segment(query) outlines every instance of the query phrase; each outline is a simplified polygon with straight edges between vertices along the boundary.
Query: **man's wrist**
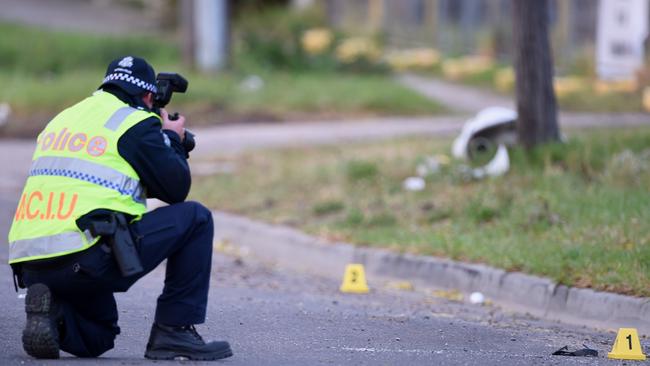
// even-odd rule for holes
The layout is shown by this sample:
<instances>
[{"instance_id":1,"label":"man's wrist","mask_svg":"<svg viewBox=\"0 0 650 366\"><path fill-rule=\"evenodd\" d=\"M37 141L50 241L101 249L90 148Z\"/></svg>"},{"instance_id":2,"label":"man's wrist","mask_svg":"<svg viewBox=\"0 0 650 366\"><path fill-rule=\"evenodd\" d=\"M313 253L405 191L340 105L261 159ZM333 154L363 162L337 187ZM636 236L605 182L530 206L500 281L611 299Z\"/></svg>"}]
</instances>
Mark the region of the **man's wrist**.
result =
<instances>
[{"instance_id":1,"label":"man's wrist","mask_svg":"<svg viewBox=\"0 0 650 366\"><path fill-rule=\"evenodd\" d=\"M176 131L172 129L164 128L163 127L163 131L168 134L169 137L172 138L172 136L178 140L179 142L183 142L185 135L184 137L184 132L182 135L180 134ZM171 135L170 133L171 131Z\"/></svg>"},{"instance_id":2,"label":"man's wrist","mask_svg":"<svg viewBox=\"0 0 650 366\"><path fill-rule=\"evenodd\" d=\"M169 138L170 142L170 147L178 154L186 158L187 160L188 156L185 146L184 141L180 139L180 137L176 131L167 129L162 129L163 133Z\"/></svg>"}]
</instances>

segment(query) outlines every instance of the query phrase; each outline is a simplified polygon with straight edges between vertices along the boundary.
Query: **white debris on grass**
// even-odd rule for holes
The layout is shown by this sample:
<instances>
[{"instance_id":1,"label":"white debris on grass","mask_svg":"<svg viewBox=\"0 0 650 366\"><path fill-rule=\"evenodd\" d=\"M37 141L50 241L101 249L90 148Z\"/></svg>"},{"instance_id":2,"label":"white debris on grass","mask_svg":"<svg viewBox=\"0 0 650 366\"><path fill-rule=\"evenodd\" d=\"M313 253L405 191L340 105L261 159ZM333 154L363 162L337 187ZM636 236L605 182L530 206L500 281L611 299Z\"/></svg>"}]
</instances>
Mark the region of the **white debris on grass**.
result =
<instances>
[{"instance_id":1,"label":"white debris on grass","mask_svg":"<svg viewBox=\"0 0 650 366\"><path fill-rule=\"evenodd\" d=\"M502 175L508 172L510 165L509 156L506 147L502 144L498 146L497 151L493 159L485 165L481 167L472 169L472 177L476 179L481 179L490 176L494 177Z\"/></svg>"},{"instance_id":2,"label":"white debris on grass","mask_svg":"<svg viewBox=\"0 0 650 366\"><path fill-rule=\"evenodd\" d=\"M483 304L485 301L485 296L480 292L474 292L470 294L469 300L471 304Z\"/></svg>"},{"instance_id":3,"label":"white debris on grass","mask_svg":"<svg viewBox=\"0 0 650 366\"><path fill-rule=\"evenodd\" d=\"M423 178L437 173L441 170L442 167L449 164L449 160L448 156L444 155L427 156L423 162L419 163L416 168L417 175Z\"/></svg>"},{"instance_id":4,"label":"white debris on grass","mask_svg":"<svg viewBox=\"0 0 650 366\"><path fill-rule=\"evenodd\" d=\"M478 133L483 130L495 127L512 121L517 119L517 113L511 109L500 107L491 107L482 110L473 118L468 120L463 126L461 133L454 141L452 147L452 154L455 158L462 159L468 159L468 146L471 139Z\"/></svg>"},{"instance_id":5,"label":"white debris on grass","mask_svg":"<svg viewBox=\"0 0 650 366\"><path fill-rule=\"evenodd\" d=\"M426 184L425 180L423 178L419 177L407 177L403 182L403 188L408 191L421 191L425 188Z\"/></svg>"},{"instance_id":6,"label":"white debris on grass","mask_svg":"<svg viewBox=\"0 0 650 366\"><path fill-rule=\"evenodd\" d=\"M256 75L249 75L240 83L239 88L244 91L249 92L254 92L259 90L263 88L265 84L263 79L260 76Z\"/></svg>"},{"instance_id":7,"label":"white debris on grass","mask_svg":"<svg viewBox=\"0 0 650 366\"><path fill-rule=\"evenodd\" d=\"M483 139L494 144L498 144L494 157L486 164L477 168L472 168L464 165L460 170L467 171L472 178L477 179L481 179L490 176L494 177L502 175L508 172L510 165L509 157L506 144L512 144L513 123L517 118L517 113L511 109L499 107L491 107L481 111L473 118L467 121L463 127L460 135L454 140L452 148L452 155L457 158L466 160L470 160L469 148L473 140ZM484 137L480 135L487 133Z\"/></svg>"}]
</instances>

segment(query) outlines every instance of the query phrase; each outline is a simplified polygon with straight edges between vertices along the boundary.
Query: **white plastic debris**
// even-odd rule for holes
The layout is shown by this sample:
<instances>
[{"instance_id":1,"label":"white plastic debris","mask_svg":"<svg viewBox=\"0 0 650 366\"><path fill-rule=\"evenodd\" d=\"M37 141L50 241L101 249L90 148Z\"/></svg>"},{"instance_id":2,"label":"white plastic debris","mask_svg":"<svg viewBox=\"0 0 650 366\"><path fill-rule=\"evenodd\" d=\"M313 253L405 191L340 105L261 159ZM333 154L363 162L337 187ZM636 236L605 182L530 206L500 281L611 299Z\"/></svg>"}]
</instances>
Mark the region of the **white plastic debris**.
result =
<instances>
[{"instance_id":1,"label":"white plastic debris","mask_svg":"<svg viewBox=\"0 0 650 366\"><path fill-rule=\"evenodd\" d=\"M22 293L18 294L17 298L19 299L23 299L27 296L26 295L25 293Z\"/></svg>"},{"instance_id":2,"label":"white plastic debris","mask_svg":"<svg viewBox=\"0 0 650 366\"><path fill-rule=\"evenodd\" d=\"M403 182L403 188L408 191L420 191L424 189L426 185L426 183L424 179L420 177L407 177Z\"/></svg>"},{"instance_id":3,"label":"white plastic debris","mask_svg":"<svg viewBox=\"0 0 650 366\"><path fill-rule=\"evenodd\" d=\"M517 118L517 113L511 109L500 107L490 107L481 111L473 118L467 121L463 127L461 133L454 141L452 147L452 155L460 159L471 160L473 154L481 149L491 151L496 145L496 151L491 160L481 167L473 168L469 168L469 172L472 177L476 179L480 179L490 176L497 176L505 174L509 170L510 166L508 153L506 145L514 144L516 139L515 128L515 122Z\"/></svg>"},{"instance_id":4,"label":"white plastic debris","mask_svg":"<svg viewBox=\"0 0 650 366\"><path fill-rule=\"evenodd\" d=\"M439 172L443 166L448 165L450 161L448 155L438 154L440 155L430 156L426 157L423 162L419 163L416 168L417 175L424 178L425 177L435 174Z\"/></svg>"},{"instance_id":5,"label":"white plastic debris","mask_svg":"<svg viewBox=\"0 0 650 366\"><path fill-rule=\"evenodd\" d=\"M252 92L258 91L264 87L264 81L260 76L256 75L249 75L240 83L240 87L243 91Z\"/></svg>"},{"instance_id":6,"label":"white plastic debris","mask_svg":"<svg viewBox=\"0 0 650 366\"><path fill-rule=\"evenodd\" d=\"M417 175L421 177L425 177L438 171L438 167L432 168L428 165L429 164L423 163L417 165L416 170Z\"/></svg>"},{"instance_id":7,"label":"white plastic debris","mask_svg":"<svg viewBox=\"0 0 650 366\"><path fill-rule=\"evenodd\" d=\"M468 159L468 145L470 140L479 132L491 128L506 124L510 124L517 119L517 114L514 110L502 107L490 107L480 111L476 116L465 123L460 134L454 141L452 147L452 154L455 158L462 159Z\"/></svg>"},{"instance_id":8,"label":"white plastic debris","mask_svg":"<svg viewBox=\"0 0 650 366\"><path fill-rule=\"evenodd\" d=\"M0 103L0 127L4 125L9 121L9 117L11 114L11 109L9 104L7 103Z\"/></svg>"},{"instance_id":9,"label":"white plastic debris","mask_svg":"<svg viewBox=\"0 0 650 366\"><path fill-rule=\"evenodd\" d=\"M472 176L477 179L483 178L487 176L499 176L505 174L509 169L510 165L508 152L504 144L500 144L494 157L490 162L484 166L478 168L472 169Z\"/></svg>"},{"instance_id":10,"label":"white plastic debris","mask_svg":"<svg viewBox=\"0 0 650 366\"><path fill-rule=\"evenodd\" d=\"M482 304L485 302L485 298L483 294L480 292L474 292L470 294L469 300L471 304Z\"/></svg>"},{"instance_id":11,"label":"white plastic debris","mask_svg":"<svg viewBox=\"0 0 650 366\"><path fill-rule=\"evenodd\" d=\"M416 171L417 175L421 177L425 177L429 175L437 173L440 169L440 164L436 157L426 157L424 161L416 166Z\"/></svg>"}]
</instances>

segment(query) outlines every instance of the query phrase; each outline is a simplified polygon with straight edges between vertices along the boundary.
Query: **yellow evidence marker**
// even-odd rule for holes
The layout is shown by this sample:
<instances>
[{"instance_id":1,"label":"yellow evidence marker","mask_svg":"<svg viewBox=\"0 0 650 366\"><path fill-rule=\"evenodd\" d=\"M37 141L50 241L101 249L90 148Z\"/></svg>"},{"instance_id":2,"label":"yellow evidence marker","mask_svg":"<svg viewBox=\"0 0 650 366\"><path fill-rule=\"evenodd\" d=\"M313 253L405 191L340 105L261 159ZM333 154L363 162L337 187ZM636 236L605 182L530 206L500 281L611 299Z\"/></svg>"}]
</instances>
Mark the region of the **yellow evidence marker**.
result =
<instances>
[{"instance_id":1,"label":"yellow evidence marker","mask_svg":"<svg viewBox=\"0 0 650 366\"><path fill-rule=\"evenodd\" d=\"M340 287L340 291L346 293L356 293L360 294L370 292L366 282L364 268L362 264L348 264L345 271L344 275L343 282Z\"/></svg>"},{"instance_id":2,"label":"yellow evidence marker","mask_svg":"<svg viewBox=\"0 0 650 366\"><path fill-rule=\"evenodd\" d=\"M611 352L608 353L608 358L613 359L638 360L645 360L646 357L643 353L637 331L635 328L620 328Z\"/></svg>"}]
</instances>

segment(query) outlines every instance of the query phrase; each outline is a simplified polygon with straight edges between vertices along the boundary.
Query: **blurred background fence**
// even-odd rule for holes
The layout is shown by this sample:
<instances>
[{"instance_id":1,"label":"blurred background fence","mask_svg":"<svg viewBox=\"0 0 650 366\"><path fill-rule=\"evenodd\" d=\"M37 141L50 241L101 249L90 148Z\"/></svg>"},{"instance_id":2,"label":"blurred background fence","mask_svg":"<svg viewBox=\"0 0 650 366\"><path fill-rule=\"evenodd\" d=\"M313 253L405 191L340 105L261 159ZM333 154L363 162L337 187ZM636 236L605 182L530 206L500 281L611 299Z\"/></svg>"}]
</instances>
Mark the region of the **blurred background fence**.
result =
<instances>
[{"instance_id":1,"label":"blurred background fence","mask_svg":"<svg viewBox=\"0 0 650 366\"><path fill-rule=\"evenodd\" d=\"M326 0L325 4L330 23L337 28L353 32L380 33L384 35L388 46L397 48L410 47L434 47L444 54L451 56L458 56L479 53L506 62L510 61L511 54L511 0ZM598 1L590 0L554 0L550 9L554 55L560 65L570 63L579 58L586 52L593 53L596 36Z\"/></svg>"}]
</instances>

